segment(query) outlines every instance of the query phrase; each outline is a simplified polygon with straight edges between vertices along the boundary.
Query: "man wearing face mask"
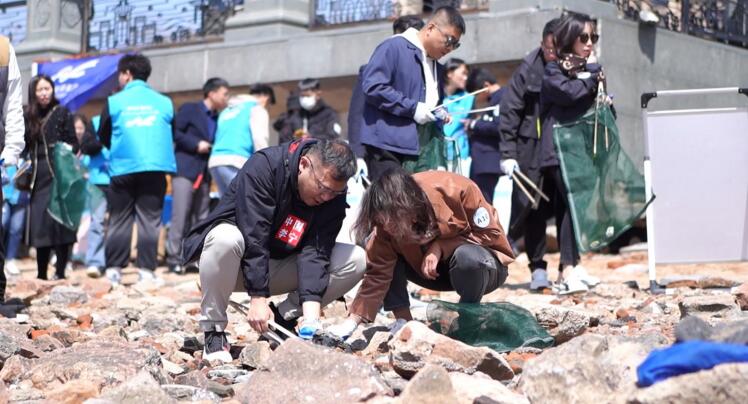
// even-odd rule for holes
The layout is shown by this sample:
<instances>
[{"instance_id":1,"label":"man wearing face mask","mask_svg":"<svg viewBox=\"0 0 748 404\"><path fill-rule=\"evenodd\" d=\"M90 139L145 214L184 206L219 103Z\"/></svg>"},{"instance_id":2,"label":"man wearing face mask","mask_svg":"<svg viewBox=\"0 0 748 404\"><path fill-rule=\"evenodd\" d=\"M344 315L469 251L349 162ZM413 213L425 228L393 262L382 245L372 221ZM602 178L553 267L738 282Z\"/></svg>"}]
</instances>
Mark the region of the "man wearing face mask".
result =
<instances>
[{"instance_id":1,"label":"man wearing face mask","mask_svg":"<svg viewBox=\"0 0 748 404\"><path fill-rule=\"evenodd\" d=\"M420 148L417 125L424 125L437 120L432 111L442 98L440 82L444 74L444 67L436 61L459 47L460 36L465 33L465 23L458 10L452 7L441 7L435 11L425 26L419 30L411 28L382 42L374 52L360 77L366 101L360 130L361 142L365 148L365 159L370 180L374 181L390 168L400 167L405 162L417 160Z\"/></svg>"},{"instance_id":2,"label":"man wearing face mask","mask_svg":"<svg viewBox=\"0 0 748 404\"><path fill-rule=\"evenodd\" d=\"M320 83L318 79L307 78L298 83L300 109L297 113L290 116L288 125L285 126L280 136L280 142L284 142L299 138L313 137L312 138L331 140L339 138L341 134L341 128L336 112L321 99L321 94Z\"/></svg>"}]
</instances>

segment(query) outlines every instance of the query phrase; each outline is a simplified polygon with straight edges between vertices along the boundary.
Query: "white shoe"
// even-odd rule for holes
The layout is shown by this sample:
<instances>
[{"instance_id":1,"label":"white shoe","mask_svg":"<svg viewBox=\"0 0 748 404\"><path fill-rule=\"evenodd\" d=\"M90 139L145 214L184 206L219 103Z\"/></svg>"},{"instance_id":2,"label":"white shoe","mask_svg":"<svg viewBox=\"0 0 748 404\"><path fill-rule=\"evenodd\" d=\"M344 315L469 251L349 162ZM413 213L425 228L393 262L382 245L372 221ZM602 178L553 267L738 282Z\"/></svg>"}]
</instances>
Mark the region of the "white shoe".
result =
<instances>
[{"instance_id":1,"label":"white shoe","mask_svg":"<svg viewBox=\"0 0 748 404\"><path fill-rule=\"evenodd\" d=\"M106 278L113 284L119 284L121 281L122 276L121 273L121 268L117 267L106 268L105 274Z\"/></svg>"},{"instance_id":2,"label":"white shoe","mask_svg":"<svg viewBox=\"0 0 748 404\"><path fill-rule=\"evenodd\" d=\"M17 268L16 260L12 259L14 260L8 260L5 264L5 271L7 275L12 276L16 276L20 275L20 271L18 267Z\"/></svg>"},{"instance_id":3,"label":"white shoe","mask_svg":"<svg viewBox=\"0 0 748 404\"><path fill-rule=\"evenodd\" d=\"M157 286L161 286L164 284L164 280L157 276L154 271L146 269L139 269L139 279L138 283L151 283Z\"/></svg>"},{"instance_id":4,"label":"white shoe","mask_svg":"<svg viewBox=\"0 0 748 404\"><path fill-rule=\"evenodd\" d=\"M91 278L99 278L102 276L101 272L99 268L95 266L89 266L86 270L86 275Z\"/></svg>"},{"instance_id":5,"label":"white shoe","mask_svg":"<svg viewBox=\"0 0 748 404\"><path fill-rule=\"evenodd\" d=\"M565 273L565 277L567 280L577 281L581 282L585 284L589 287L594 287L600 283L600 279L596 277L589 275L587 271L584 267L580 265L576 265L567 272L569 273Z\"/></svg>"},{"instance_id":6,"label":"white shoe","mask_svg":"<svg viewBox=\"0 0 748 404\"><path fill-rule=\"evenodd\" d=\"M589 291L587 284L577 279L568 279L564 281L555 285L554 286L553 291L561 295L565 295L579 293L584 293Z\"/></svg>"},{"instance_id":7,"label":"white shoe","mask_svg":"<svg viewBox=\"0 0 748 404\"><path fill-rule=\"evenodd\" d=\"M537 291L543 289L547 289L551 287L551 284L548 278L547 270L543 269L536 269L532 271L532 277L530 285L530 290Z\"/></svg>"}]
</instances>

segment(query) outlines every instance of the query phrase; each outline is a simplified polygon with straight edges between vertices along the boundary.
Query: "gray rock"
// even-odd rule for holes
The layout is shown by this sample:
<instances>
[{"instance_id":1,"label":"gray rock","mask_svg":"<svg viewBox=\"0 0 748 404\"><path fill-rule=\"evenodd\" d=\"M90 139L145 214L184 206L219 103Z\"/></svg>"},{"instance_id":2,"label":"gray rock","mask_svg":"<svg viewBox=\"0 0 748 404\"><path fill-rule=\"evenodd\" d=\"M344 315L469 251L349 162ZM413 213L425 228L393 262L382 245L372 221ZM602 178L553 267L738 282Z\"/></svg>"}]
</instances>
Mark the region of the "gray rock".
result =
<instances>
[{"instance_id":1,"label":"gray rock","mask_svg":"<svg viewBox=\"0 0 748 404\"><path fill-rule=\"evenodd\" d=\"M255 372L248 383L235 386L236 399L242 402L250 402L258 404L288 402L307 402L310 396L320 403L335 402L356 402L380 395L391 395L391 391L381 379L374 367L362 361L354 356L319 347L300 340L288 340L274 352L268 364L268 371Z\"/></svg>"},{"instance_id":2,"label":"gray rock","mask_svg":"<svg viewBox=\"0 0 748 404\"><path fill-rule=\"evenodd\" d=\"M552 348L526 363L520 376L519 387L527 396L530 402L566 402L598 404L603 403L622 403L629 394L636 389L636 368L654 347L646 345L657 340L638 341L617 337L586 334L573 339L558 347Z\"/></svg>"},{"instance_id":3,"label":"gray rock","mask_svg":"<svg viewBox=\"0 0 748 404\"><path fill-rule=\"evenodd\" d=\"M145 403L154 404L176 404L176 400L168 395L159 385L147 371L141 371L131 378L126 382L110 390L101 396L100 399L123 404L141 404Z\"/></svg>"},{"instance_id":4,"label":"gray rock","mask_svg":"<svg viewBox=\"0 0 748 404\"><path fill-rule=\"evenodd\" d=\"M185 385L168 384L166 385L161 385L161 389L165 391L169 396L179 401L209 401L213 403L217 403L221 401L219 396L207 390Z\"/></svg>"},{"instance_id":5,"label":"gray rock","mask_svg":"<svg viewBox=\"0 0 748 404\"><path fill-rule=\"evenodd\" d=\"M490 399L492 403L507 404L530 404L525 396L513 392L502 383L492 379L486 375L479 372L473 375L469 375L457 372L450 372L449 376L456 394L460 401L466 404L471 404L483 396L483 402L487 402L486 399Z\"/></svg>"},{"instance_id":6,"label":"gray rock","mask_svg":"<svg viewBox=\"0 0 748 404\"><path fill-rule=\"evenodd\" d=\"M234 395L234 388L230 385L225 385L212 381L208 381L207 390L221 397L229 397Z\"/></svg>"},{"instance_id":7,"label":"gray rock","mask_svg":"<svg viewBox=\"0 0 748 404\"><path fill-rule=\"evenodd\" d=\"M453 404L459 401L454 389L450 378L446 370L439 366L432 364L428 364L421 368L408 384L399 399L404 403L413 404Z\"/></svg>"},{"instance_id":8,"label":"gray rock","mask_svg":"<svg viewBox=\"0 0 748 404\"><path fill-rule=\"evenodd\" d=\"M37 389L32 388L28 389L13 389L8 391L9 394L8 401L14 403L41 400L45 399L44 393Z\"/></svg>"},{"instance_id":9,"label":"gray rock","mask_svg":"<svg viewBox=\"0 0 748 404\"><path fill-rule=\"evenodd\" d=\"M195 370L182 375L176 376L174 379L174 383L182 385L186 385L202 389L207 389L209 380L204 374L200 371Z\"/></svg>"},{"instance_id":10,"label":"gray rock","mask_svg":"<svg viewBox=\"0 0 748 404\"><path fill-rule=\"evenodd\" d=\"M144 313L141 317L138 322L141 328L146 331L151 335L158 335L173 332L181 331L192 332L196 332L196 324L191 318L173 313L165 313L161 314L157 313Z\"/></svg>"},{"instance_id":11,"label":"gray rock","mask_svg":"<svg viewBox=\"0 0 748 404\"><path fill-rule=\"evenodd\" d=\"M272 354L269 342L263 341L248 344L248 345L243 348L239 356L239 362L244 366L254 369L264 370L267 369L267 364Z\"/></svg>"},{"instance_id":12,"label":"gray rock","mask_svg":"<svg viewBox=\"0 0 748 404\"><path fill-rule=\"evenodd\" d=\"M214 368L208 372L208 378L212 380L219 379L224 379L234 383L237 378L241 376L248 375L250 372L244 369L236 368L230 365L225 365Z\"/></svg>"},{"instance_id":13,"label":"gray rock","mask_svg":"<svg viewBox=\"0 0 748 404\"><path fill-rule=\"evenodd\" d=\"M83 289L76 287L64 285L60 285L53 288L49 296L49 300L50 304L67 305L75 303L86 303L88 300L88 295Z\"/></svg>"},{"instance_id":14,"label":"gray rock","mask_svg":"<svg viewBox=\"0 0 748 404\"><path fill-rule=\"evenodd\" d=\"M748 344L748 319L735 321L721 322L713 327L699 317L695 316L687 316L680 321L676 327L675 331L676 341L702 340L736 344Z\"/></svg>"},{"instance_id":15,"label":"gray rock","mask_svg":"<svg viewBox=\"0 0 748 404\"><path fill-rule=\"evenodd\" d=\"M34 346L41 351L48 352L63 348L66 346L62 342L55 338L49 335L42 335L33 340Z\"/></svg>"},{"instance_id":16,"label":"gray rock","mask_svg":"<svg viewBox=\"0 0 748 404\"><path fill-rule=\"evenodd\" d=\"M709 404L717 402L726 403L748 403L748 390L745 386L745 382L748 378L748 364L723 364L709 370L692 373L670 378L643 389L633 392L627 402L631 404L653 404L700 403Z\"/></svg>"},{"instance_id":17,"label":"gray rock","mask_svg":"<svg viewBox=\"0 0 748 404\"><path fill-rule=\"evenodd\" d=\"M728 294L718 294L714 295L702 295L685 297L679 304L681 318L691 315L697 316L703 319L708 320L719 318L736 318L740 316L741 309L736 302L735 296Z\"/></svg>"},{"instance_id":18,"label":"gray rock","mask_svg":"<svg viewBox=\"0 0 748 404\"><path fill-rule=\"evenodd\" d=\"M556 305L549 305L536 310L535 314L538 321L544 328L548 329L549 333L554 337L557 345L565 342L584 333L592 324L592 319L590 313L579 310L564 307Z\"/></svg>"},{"instance_id":19,"label":"gray rock","mask_svg":"<svg viewBox=\"0 0 748 404\"><path fill-rule=\"evenodd\" d=\"M389 333L388 327L380 325L370 324L365 324L358 327L350 337L346 341L351 347L354 352L366 349L369 345L374 335L378 332L385 332Z\"/></svg>"},{"instance_id":20,"label":"gray rock","mask_svg":"<svg viewBox=\"0 0 748 404\"><path fill-rule=\"evenodd\" d=\"M0 332L0 365L4 364L11 356L20 351L20 347L18 343L16 343L15 339L9 336L4 333Z\"/></svg>"},{"instance_id":21,"label":"gray rock","mask_svg":"<svg viewBox=\"0 0 748 404\"><path fill-rule=\"evenodd\" d=\"M401 328L389 342L390 362L394 370L406 378L410 378L428 363L439 365L450 371L457 371L470 374L480 371L485 373L497 380L508 380L513 378L514 374L508 362L498 353L486 347L473 347L430 330L425 324L415 321L411 321Z\"/></svg>"},{"instance_id":22,"label":"gray rock","mask_svg":"<svg viewBox=\"0 0 748 404\"><path fill-rule=\"evenodd\" d=\"M383 379L387 385L391 388L395 395L398 395L402 393L409 382L401 376L395 371L386 371L382 373Z\"/></svg>"}]
</instances>

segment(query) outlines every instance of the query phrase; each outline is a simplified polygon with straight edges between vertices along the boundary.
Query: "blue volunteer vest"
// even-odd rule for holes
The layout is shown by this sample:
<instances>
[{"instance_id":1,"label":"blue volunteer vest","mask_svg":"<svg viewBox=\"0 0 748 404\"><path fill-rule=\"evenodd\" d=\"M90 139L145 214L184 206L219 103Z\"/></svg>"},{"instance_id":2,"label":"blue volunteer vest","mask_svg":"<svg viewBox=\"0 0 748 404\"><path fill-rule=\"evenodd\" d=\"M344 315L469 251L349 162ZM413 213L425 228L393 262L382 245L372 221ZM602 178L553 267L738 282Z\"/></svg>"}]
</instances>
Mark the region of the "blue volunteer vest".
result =
<instances>
[{"instance_id":1,"label":"blue volunteer vest","mask_svg":"<svg viewBox=\"0 0 748 404\"><path fill-rule=\"evenodd\" d=\"M84 156L81 161L83 165L88 168L89 180L90 183L96 185L110 185L109 164L109 159L110 153L108 148L104 147L100 153L94 156ZM92 118L92 123L96 134L98 131L100 121L100 117L98 115Z\"/></svg>"},{"instance_id":2,"label":"blue volunteer vest","mask_svg":"<svg viewBox=\"0 0 748 404\"><path fill-rule=\"evenodd\" d=\"M233 155L246 157L248 158L254 151L251 127L249 122L252 108L257 105L256 101L250 100L227 108L219 115L214 143L212 149L212 155Z\"/></svg>"},{"instance_id":3,"label":"blue volunteer vest","mask_svg":"<svg viewBox=\"0 0 748 404\"><path fill-rule=\"evenodd\" d=\"M116 176L140 172L158 171L176 173L176 163L173 145L172 131L173 107L171 100L167 97L151 89L149 85L141 80L134 80L127 84L121 92L109 97L108 106L112 122L112 133L110 155L110 175Z\"/></svg>"}]
</instances>

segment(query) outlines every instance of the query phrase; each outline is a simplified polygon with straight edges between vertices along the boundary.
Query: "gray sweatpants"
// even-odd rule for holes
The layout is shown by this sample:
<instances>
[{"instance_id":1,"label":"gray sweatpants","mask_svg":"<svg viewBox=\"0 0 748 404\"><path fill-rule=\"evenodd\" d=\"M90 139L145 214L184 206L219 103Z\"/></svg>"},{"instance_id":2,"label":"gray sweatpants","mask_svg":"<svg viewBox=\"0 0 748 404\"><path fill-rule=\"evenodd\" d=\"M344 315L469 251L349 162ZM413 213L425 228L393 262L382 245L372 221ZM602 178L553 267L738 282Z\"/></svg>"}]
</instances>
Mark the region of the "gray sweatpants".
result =
<instances>
[{"instance_id":1,"label":"gray sweatpants","mask_svg":"<svg viewBox=\"0 0 748 404\"><path fill-rule=\"evenodd\" d=\"M231 293L245 291L240 264L244 251L244 241L241 233L237 227L229 223L221 223L214 227L206 236L199 262L199 269L202 292L200 328L204 331L224 331L228 321L226 311ZM342 296L351 289L362 279L366 266L366 255L363 249L355 245L336 243L332 251L329 267L329 283L321 302L323 307ZM286 258L278 260L271 259L269 263L269 285L271 296L288 293L288 297L278 305L279 312L286 319L298 318L302 313L301 306L297 292L297 255L293 254Z\"/></svg>"}]
</instances>

